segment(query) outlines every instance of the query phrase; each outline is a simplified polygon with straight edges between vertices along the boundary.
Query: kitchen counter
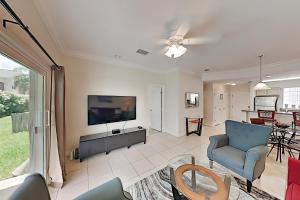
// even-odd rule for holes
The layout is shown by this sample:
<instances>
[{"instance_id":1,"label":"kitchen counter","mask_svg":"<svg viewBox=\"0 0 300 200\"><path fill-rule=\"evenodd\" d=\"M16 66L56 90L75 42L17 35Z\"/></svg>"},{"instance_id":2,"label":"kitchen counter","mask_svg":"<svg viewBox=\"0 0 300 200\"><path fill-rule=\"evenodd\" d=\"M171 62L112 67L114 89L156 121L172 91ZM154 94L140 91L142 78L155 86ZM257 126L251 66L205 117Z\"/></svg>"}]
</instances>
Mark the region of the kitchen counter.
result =
<instances>
[{"instance_id":1,"label":"kitchen counter","mask_svg":"<svg viewBox=\"0 0 300 200\"><path fill-rule=\"evenodd\" d=\"M275 119L280 122L285 123L291 124L293 120L292 112L287 112L277 111L275 114ZM242 110L240 111L246 114L246 121L250 123L250 118L257 118L258 116L257 111L251 110Z\"/></svg>"},{"instance_id":2,"label":"kitchen counter","mask_svg":"<svg viewBox=\"0 0 300 200\"><path fill-rule=\"evenodd\" d=\"M277 114L282 115L292 115L292 112L286 112L279 111L275 112L276 116ZM240 110L243 112L248 112L257 113L257 111L251 110Z\"/></svg>"}]
</instances>

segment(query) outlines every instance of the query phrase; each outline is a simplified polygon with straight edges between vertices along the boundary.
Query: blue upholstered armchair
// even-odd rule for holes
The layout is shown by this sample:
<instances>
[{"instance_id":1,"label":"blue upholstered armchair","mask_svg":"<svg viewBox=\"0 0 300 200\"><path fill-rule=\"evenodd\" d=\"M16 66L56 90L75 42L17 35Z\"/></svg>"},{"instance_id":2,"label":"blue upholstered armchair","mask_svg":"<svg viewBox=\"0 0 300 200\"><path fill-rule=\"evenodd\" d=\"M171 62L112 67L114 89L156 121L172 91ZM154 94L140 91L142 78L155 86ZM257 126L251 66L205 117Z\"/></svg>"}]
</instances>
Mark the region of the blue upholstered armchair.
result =
<instances>
[{"instance_id":1,"label":"blue upholstered armchair","mask_svg":"<svg viewBox=\"0 0 300 200\"><path fill-rule=\"evenodd\" d=\"M272 130L271 128L264 126L255 125L228 120L225 123L226 129L226 133L223 135L216 135L209 138L210 142L209 146L207 150L207 154L210 161L211 167L213 167L213 161L218 163L247 179L247 191L251 192L252 183L255 179L259 178L263 172L265 168L265 162L268 151L267 143Z\"/></svg>"}]
</instances>

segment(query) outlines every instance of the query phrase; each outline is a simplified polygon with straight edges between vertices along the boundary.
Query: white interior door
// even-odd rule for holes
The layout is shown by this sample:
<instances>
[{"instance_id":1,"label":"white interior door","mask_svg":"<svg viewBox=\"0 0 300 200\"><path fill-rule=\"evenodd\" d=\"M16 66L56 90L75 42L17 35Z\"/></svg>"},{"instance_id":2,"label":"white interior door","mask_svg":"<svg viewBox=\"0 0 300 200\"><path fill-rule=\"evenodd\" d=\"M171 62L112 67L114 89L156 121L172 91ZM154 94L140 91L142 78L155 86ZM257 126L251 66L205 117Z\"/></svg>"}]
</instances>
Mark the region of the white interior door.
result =
<instances>
[{"instance_id":1,"label":"white interior door","mask_svg":"<svg viewBox=\"0 0 300 200\"><path fill-rule=\"evenodd\" d=\"M160 87L151 87L150 94L150 116L151 114L150 128L154 129L158 131L162 131L162 88Z\"/></svg>"},{"instance_id":2,"label":"white interior door","mask_svg":"<svg viewBox=\"0 0 300 200\"><path fill-rule=\"evenodd\" d=\"M214 124L217 125L223 122L223 112L222 103L220 99L220 94L218 93L214 93Z\"/></svg>"},{"instance_id":3,"label":"white interior door","mask_svg":"<svg viewBox=\"0 0 300 200\"><path fill-rule=\"evenodd\" d=\"M238 121L246 121L246 116L245 114L241 112L241 110L246 109L248 109L248 107L250 104L250 96L249 92L245 91L241 91L236 89L231 91L230 108L230 119Z\"/></svg>"}]
</instances>

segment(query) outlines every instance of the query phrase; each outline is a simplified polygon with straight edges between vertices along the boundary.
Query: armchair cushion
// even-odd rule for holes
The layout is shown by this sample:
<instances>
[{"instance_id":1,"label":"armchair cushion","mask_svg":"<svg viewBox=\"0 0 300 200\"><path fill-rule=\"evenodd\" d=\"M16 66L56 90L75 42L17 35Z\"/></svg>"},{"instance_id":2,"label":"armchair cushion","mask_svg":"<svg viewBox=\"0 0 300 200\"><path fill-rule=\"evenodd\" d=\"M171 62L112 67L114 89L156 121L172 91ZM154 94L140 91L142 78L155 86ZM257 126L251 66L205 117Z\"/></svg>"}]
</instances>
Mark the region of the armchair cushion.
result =
<instances>
[{"instance_id":1,"label":"armchair cushion","mask_svg":"<svg viewBox=\"0 0 300 200\"><path fill-rule=\"evenodd\" d=\"M262 126L239 122L230 120L226 120L225 124L226 126L226 134L229 138L229 145L236 148L246 152L247 151L251 148L256 146L263 145L267 145L269 136L270 136L272 129L266 126Z\"/></svg>"},{"instance_id":2,"label":"armchair cushion","mask_svg":"<svg viewBox=\"0 0 300 200\"><path fill-rule=\"evenodd\" d=\"M230 146L223 146L212 151L213 159L214 160L224 166L231 168L231 170L238 172L241 176L243 172L243 171L246 153L246 152L240 150Z\"/></svg>"},{"instance_id":3,"label":"armchair cushion","mask_svg":"<svg viewBox=\"0 0 300 200\"><path fill-rule=\"evenodd\" d=\"M207 154L209 159L213 160L212 155L212 151L217 148L218 148L228 145L228 139L227 135L223 134L224 135L217 135L211 136L209 137L210 143L207 150Z\"/></svg>"}]
</instances>

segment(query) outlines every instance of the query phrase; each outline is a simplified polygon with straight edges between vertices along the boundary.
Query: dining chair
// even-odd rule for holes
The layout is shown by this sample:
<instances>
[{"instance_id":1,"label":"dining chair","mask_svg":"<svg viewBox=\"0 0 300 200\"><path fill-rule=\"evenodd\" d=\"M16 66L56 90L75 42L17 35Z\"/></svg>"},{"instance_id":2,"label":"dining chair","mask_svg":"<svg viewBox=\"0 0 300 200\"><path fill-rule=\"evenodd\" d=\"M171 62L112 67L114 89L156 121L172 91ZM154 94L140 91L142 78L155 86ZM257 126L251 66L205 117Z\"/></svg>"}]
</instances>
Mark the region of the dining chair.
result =
<instances>
[{"instance_id":1,"label":"dining chair","mask_svg":"<svg viewBox=\"0 0 300 200\"><path fill-rule=\"evenodd\" d=\"M298 158L300 161L300 139L297 139L296 136L300 136L300 112L293 112L293 125L292 129L291 136L287 142L286 142L284 146L288 149L288 152L291 157L295 158L294 154L295 152L298 153Z\"/></svg>"},{"instance_id":2,"label":"dining chair","mask_svg":"<svg viewBox=\"0 0 300 200\"><path fill-rule=\"evenodd\" d=\"M257 111L258 113L258 118L265 119L265 122L269 122L273 123L276 122L275 117L275 111L269 110L259 110Z\"/></svg>"},{"instance_id":3,"label":"dining chair","mask_svg":"<svg viewBox=\"0 0 300 200\"><path fill-rule=\"evenodd\" d=\"M297 137L295 136L300 134L297 134L297 130L300 130L300 112L294 112L292 113L293 115L293 126L294 132L293 130L292 138L293 138Z\"/></svg>"},{"instance_id":4,"label":"dining chair","mask_svg":"<svg viewBox=\"0 0 300 200\"><path fill-rule=\"evenodd\" d=\"M272 132L269 139L268 144L269 144L271 148L267 155L268 157L275 147L278 147L277 150L277 158L275 159L279 158L279 141L277 136L275 124L276 123L275 116L275 111L269 110L258 110L258 118L251 118L250 120L252 124L261 125L270 125L272 128Z\"/></svg>"},{"instance_id":5,"label":"dining chair","mask_svg":"<svg viewBox=\"0 0 300 200\"><path fill-rule=\"evenodd\" d=\"M251 124L261 125L265 125L265 119L261 118L250 118Z\"/></svg>"},{"instance_id":6,"label":"dining chair","mask_svg":"<svg viewBox=\"0 0 300 200\"><path fill-rule=\"evenodd\" d=\"M294 122L293 120L295 126L299 126L300 128L300 112L293 112L293 118Z\"/></svg>"},{"instance_id":7,"label":"dining chair","mask_svg":"<svg viewBox=\"0 0 300 200\"><path fill-rule=\"evenodd\" d=\"M292 128L291 136L288 142L289 143L291 143L292 140L297 140L300 144L300 139L296 139L296 136L300 136L300 112L292 112L293 117Z\"/></svg>"}]
</instances>

